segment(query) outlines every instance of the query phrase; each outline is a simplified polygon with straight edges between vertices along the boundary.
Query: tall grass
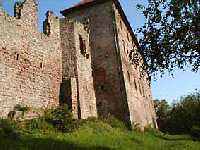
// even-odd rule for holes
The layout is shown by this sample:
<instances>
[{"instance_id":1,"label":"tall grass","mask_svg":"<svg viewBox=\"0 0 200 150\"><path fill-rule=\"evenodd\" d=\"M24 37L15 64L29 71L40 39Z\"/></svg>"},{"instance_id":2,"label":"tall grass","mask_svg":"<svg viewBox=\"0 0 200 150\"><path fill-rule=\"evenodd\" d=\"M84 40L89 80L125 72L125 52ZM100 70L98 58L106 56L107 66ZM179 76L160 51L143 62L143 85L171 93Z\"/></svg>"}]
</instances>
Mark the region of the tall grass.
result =
<instances>
[{"instance_id":1,"label":"tall grass","mask_svg":"<svg viewBox=\"0 0 200 150\"><path fill-rule=\"evenodd\" d=\"M73 120L67 112L60 116L59 110L51 110L50 112L46 113L46 117L27 121L23 122L16 122L8 120L0 120L0 150L200 150L200 142L194 141L190 136L184 135L167 135L155 130L149 130L145 132L140 132L126 129L125 125L119 121L113 118L109 118L101 120L99 120L92 118L83 121L79 121ZM58 127L55 123L55 118L59 125ZM68 121L63 120L66 116ZM58 114L61 118L56 118ZM65 131L60 126L64 127ZM57 121L62 120L64 121Z\"/></svg>"}]
</instances>

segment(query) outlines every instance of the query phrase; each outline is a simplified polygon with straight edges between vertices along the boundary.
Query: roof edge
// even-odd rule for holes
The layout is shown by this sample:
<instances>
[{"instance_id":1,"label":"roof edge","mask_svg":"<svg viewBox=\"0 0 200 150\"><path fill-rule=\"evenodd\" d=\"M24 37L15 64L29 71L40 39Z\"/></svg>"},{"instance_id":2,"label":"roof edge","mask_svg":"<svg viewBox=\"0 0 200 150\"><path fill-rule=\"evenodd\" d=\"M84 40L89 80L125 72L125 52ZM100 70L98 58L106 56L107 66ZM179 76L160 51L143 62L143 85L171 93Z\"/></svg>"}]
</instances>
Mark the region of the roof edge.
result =
<instances>
[{"instance_id":1,"label":"roof edge","mask_svg":"<svg viewBox=\"0 0 200 150\"><path fill-rule=\"evenodd\" d=\"M67 14L71 12L76 10L80 10L88 7L93 6L97 4L101 4L109 1L116 1L114 0L94 0L96 1L92 1L78 5L76 5L70 8L60 11L60 12L64 17L66 13Z\"/></svg>"}]
</instances>

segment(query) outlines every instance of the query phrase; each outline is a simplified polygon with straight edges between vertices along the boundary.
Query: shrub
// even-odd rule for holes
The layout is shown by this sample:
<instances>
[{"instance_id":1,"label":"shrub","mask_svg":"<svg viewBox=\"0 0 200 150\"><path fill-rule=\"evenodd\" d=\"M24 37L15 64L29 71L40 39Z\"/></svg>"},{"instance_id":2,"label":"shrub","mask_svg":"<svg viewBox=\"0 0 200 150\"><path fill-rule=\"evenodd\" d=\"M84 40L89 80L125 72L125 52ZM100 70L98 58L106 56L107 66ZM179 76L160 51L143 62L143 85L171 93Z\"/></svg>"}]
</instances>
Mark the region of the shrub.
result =
<instances>
[{"instance_id":1,"label":"shrub","mask_svg":"<svg viewBox=\"0 0 200 150\"><path fill-rule=\"evenodd\" d=\"M74 129L78 128L78 121L74 119L73 120L73 116L72 114L68 109L66 105L62 106L61 106L53 110L47 110L45 113L45 118L47 122L51 124L58 130L62 132L72 132Z\"/></svg>"},{"instance_id":2,"label":"shrub","mask_svg":"<svg viewBox=\"0 0 200 150\"><path fill-rule=\"evenodd\" d=\"M16 122L6 119L0 119L0 137L10 138L11 139L15 139L19 138L19 135L17 131L17 127Z\"/></svg>"},{"instance_id":3,"label":"shrub","mask_svg":"<svg viewBox=\"0 0 200 150\"><path fill-rule=\"evenodd\" d=\"M127 130L127 127L123 122L112 116L109 116L105 118L102 118L102 122L103 120L104 122L109 124L112 128L118 128Z\"/></svg>"},{"instance_id":4,"label":"shrub","mask_svg":"<svg viewBox=\"0 0 200 150\"><path fill-rule=\"evenodd\" d=\"M54 131L54 130L53 126L46 121L44 117L40 117L40 118L30 120L26 120L20 123L20 127L23 129L25 129L29 131L38 130L42 130L40 131L47 132Z\"/></svg>"},{"instance_id":5,"label":"shrub","mask_svg":"<svg viewBox=\"0 0 200 150\"><path fill-rule=\"evenodd\" d=\"M191 134L194 139L199 140L200 140L200 126L193 126L191 129Z\"/></svg>"}]
</instances>

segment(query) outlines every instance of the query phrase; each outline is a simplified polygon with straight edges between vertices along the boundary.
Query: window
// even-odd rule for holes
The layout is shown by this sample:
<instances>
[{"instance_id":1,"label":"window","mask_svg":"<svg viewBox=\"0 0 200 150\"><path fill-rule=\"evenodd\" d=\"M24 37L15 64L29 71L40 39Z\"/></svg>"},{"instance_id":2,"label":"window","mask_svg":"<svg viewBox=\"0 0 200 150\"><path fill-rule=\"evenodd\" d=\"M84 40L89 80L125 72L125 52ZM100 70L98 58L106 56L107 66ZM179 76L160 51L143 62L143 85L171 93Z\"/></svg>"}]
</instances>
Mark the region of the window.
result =
<instances>
[{"instance_id":1,"label":"window","mask_svg":"<svg viewBox=\"0 0 200 150\"><path fill-rule=\"evenodd\" d=\"M86 59L89 59L89 54L86 54Z\"/></svg>"},{"instance_id":2,"label":"window","mask_svg":"<svg viewBox=\"0 0 200 150\"><path fill-rule=\"evenodd\" d=\"M142 89L140 83L139 85L139 91L142 96Z\"/></svg>"},{"instance_id":3,"label":"window","mask_svg":"<svg viewBox=\"0 0 200 150\"><path fill-rule=\"evenodd\" d=\"M79 35L79 40L81 55L82 53L85 57L86 53L86 48L85 39L84 41L81 35Z\"/></svg>"},{"instance_id":4,"label":"window","mask_svg":"<svg viewBox=\"0 0 200 150\"><path fill-rule=\"evenodd\" d=\"M130 74L127 70L127 74L129 82L130 82Z\"/></svg>"},{"instance_id":5,"label":"window","mask_svg":"<svg viewBox=\"0 0 200 150\"><path fill-rule=\"evenodd\" d=\"M137 92L137 85L135 79L134 80L134 85Z\"/></svg>"},{"instance_id":6,"label":"window","mask_svg":"<svg viewBox=\"0 0 200 150\"><path fill-rule=\"evenodd\" d=\"M120 27L122 31L122 21L120 19Z\"/></svg>"},{"instance_id":7,"label":"window","mask_svg":"<svg viewBox=\"0 0 200 150\"><path fill-rule=\"evenodd\" d=\"M43 63L40 63L40 68L43 68Z\"/></svg>"},{"instance_id":8,"label":"window","mask_svg":"<svg viewBox=\"0 0 200 150\"><path fill-rule=\"evenodd\" d=\"M16 59L17 60L19 60L19 54L17 54Z\"/></svg>"}]
</instances>

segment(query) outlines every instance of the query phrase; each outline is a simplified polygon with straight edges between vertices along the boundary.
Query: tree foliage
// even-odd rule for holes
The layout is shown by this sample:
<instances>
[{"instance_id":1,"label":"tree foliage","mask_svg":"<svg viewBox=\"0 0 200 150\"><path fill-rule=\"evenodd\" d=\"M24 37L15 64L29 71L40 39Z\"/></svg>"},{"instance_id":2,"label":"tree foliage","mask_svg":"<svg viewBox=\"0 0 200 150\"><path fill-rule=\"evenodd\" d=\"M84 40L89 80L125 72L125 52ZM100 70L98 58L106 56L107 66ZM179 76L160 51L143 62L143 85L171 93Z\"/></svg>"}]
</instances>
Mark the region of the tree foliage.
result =
<instances>
[{"instance_id":1,"label":"tree foliage","mask_svg":"<svg viewBox=\"0 0 200 150\"><path fill-rule=\"evenodd\" d=\"M154 103L154 105L156 113L157 119L157 123L160 129L161 129L165 128L166 122L167 118L168 120L168 115L170 108L170 106L166 100L155 100Z\"/></svg>"},{"instance_id":2,"label":"tree foliage","mask_svg":"<svg viewBox=\"0 0 200 150\"><path fill-rule=\"evenodd\" d=\"M143 13L146 19L144 26L139 29L139 34L143 34L139 41L145 57L148 64L149 72L152 73L159 71L163 74L165 70L172 72L176 66L180 69L183 69L188 66L192 66L192 71L197 71L200 67L200 0L148 0L148 6L146 7L138 4L138 8L143 10Z\"/></svg>"},{"instance_id":3,"label":"tree foliage","mask_svg":"<svg viewBox=\"0 0 200 150\"><path fill-rule=\"evenodd\" d=\"M170 107L166 100L160 100L162 101L156 100L155 102L155 106L157 117L158 125L161 131L175 134L186 133L190 133L192 129L196 128L200 128L200 91L181 98L179 102L174 104Z\"/></svg>"}]
</instances>

